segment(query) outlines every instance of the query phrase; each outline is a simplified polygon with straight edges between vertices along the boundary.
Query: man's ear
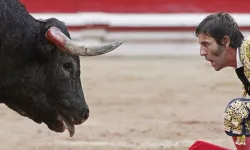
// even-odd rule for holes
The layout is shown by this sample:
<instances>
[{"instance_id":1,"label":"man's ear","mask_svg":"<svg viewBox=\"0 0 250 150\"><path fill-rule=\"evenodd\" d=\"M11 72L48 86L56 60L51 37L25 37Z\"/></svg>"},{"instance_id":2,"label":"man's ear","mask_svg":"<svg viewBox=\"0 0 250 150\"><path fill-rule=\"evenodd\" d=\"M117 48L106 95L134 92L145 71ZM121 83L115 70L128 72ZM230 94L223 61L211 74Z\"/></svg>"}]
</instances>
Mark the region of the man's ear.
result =
<instances>
[{"instance_id":1,"label":"man's ear","mask_svg":"<svg viewBox=\"0 0 250 150\"><path fill-rule=\"evenodd\" d=\"M230 43L230 38L228 36L224 36L222 40L222 43L221 44L226 47L229 47Z\"/></svg>"}]
</instances>

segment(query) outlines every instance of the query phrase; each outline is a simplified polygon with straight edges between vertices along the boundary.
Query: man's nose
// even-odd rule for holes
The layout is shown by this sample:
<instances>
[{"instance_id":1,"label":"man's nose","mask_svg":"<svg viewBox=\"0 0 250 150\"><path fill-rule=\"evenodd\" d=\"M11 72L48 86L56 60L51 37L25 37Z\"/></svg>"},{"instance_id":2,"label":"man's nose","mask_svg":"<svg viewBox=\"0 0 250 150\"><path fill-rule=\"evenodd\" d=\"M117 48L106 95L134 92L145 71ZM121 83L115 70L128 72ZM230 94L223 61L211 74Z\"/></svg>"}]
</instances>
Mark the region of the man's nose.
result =
<instances>
[{"instance_id":1,"label":"man's nose","mask_svg":"<svg viewBox=\"0 0 250 150\"><path fill-rule=\"evenodd\" d=\"M200 48L200 55L203 56L207 55L207 53L205 49L201 47Z\"/></svg>"}]
</instances>

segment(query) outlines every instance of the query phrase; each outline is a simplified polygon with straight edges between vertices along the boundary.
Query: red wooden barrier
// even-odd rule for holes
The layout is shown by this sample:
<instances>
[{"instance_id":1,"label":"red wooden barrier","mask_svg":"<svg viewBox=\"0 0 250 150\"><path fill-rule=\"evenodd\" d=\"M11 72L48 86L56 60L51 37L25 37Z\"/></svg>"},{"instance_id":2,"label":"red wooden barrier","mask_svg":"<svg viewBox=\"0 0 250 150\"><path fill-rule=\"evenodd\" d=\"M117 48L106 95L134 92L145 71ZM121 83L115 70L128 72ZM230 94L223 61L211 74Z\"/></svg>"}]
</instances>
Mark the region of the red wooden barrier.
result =
<instances>
[{"instance_id":1,"label":"red wooden barrier","mask_svg":"<svg viewBox=\"0 0 250 150\"><path fill-rule=\"evenodd\" d=\"M224 11L238 13L250 13L250 1L248 0L216 0L210 0L206 1L202 0L50 0L21 0L29 11L38 13L45 12L53 13L58 12L63 12L67 13L72 12L99 12L122 13L199 13L220 11Z\"/></svg>"}]
</instances>

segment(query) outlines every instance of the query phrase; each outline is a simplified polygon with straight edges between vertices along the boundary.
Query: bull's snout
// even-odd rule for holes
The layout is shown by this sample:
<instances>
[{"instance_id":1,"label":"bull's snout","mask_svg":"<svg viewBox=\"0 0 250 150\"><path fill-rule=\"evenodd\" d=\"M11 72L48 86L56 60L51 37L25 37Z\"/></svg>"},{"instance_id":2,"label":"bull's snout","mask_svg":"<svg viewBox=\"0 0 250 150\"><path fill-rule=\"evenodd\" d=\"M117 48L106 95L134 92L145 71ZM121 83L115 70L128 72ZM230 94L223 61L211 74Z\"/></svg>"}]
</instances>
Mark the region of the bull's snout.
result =
<instances>
[{"instance_id":1,"label":"bull's snout","mask_svg":"<svg viewBox=\"0 0 250 150\"><path fill-rule=\"evenodd\" d=\"M71 138L73 136L75 132L75 128L74 125L78 125L81 124L87 120L89 116L89 109L87 105L82 105L82 107L79 107L79 104L77 108L76 106L72 111L64 110L60 111L59 121L60 121L62 128L60 131L65 131L63 130L68 129L69 133Z\"/></svg>"},{"instance_id":2,"label":"bull's snout","mask_svg":"<svg viewBox=\"0 0 250 150\"><path fill-rule=\"evenodd\" d=\"M80 124L87 120L89 116L89 108L88 107L84 107L78 111L78 114L76 111L76 115L73 116L73 122L75 125Z\"/></svg>"}]
</instances>

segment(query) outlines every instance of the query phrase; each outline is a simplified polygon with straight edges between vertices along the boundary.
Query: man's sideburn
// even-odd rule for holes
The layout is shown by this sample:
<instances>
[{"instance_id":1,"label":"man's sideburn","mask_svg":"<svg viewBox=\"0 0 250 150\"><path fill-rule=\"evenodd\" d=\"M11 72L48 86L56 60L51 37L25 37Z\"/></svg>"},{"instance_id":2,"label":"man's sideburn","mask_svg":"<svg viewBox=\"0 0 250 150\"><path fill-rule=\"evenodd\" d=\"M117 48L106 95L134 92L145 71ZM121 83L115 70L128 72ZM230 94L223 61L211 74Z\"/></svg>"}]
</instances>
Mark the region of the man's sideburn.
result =
<instances>
[{"instance_id":1,"label":"man's sideburn","mask_svg":"<svg viewBox=\"0 0 250 150\"><path fill-rule=\"evenodd\" d=\"M213 55L218 56L220 56L224 51L223 46L220 46L220 44L215 52L213 52Z\"/></svg>"}]
</instances>

